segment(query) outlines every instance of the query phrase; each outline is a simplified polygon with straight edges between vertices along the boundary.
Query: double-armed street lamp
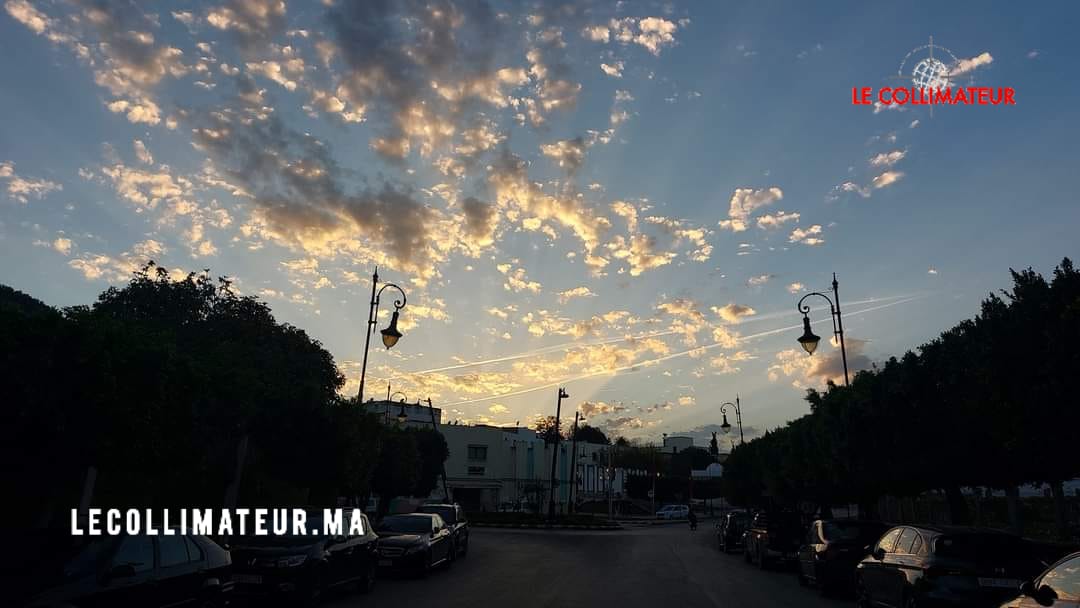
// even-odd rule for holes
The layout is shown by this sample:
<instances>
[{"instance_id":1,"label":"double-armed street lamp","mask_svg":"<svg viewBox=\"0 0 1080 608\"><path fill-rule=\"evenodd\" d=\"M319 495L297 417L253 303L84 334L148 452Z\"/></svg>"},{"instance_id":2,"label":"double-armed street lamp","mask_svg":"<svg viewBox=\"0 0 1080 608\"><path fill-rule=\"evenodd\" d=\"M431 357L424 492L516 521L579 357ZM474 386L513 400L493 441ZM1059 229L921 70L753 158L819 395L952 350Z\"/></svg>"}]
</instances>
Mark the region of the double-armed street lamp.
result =
<instances>
[{"instance_id":1,"label":"double-armed street lamp","mask_svg":"<svg viewBox=\"0 0 1080 608\"><path fill-rule=\"evenodd\" d=\"M728 407L733 407L735 412L737 424L739 429L740 437L740 445L745 444L743 429L741 419L741 403L737 394L735 403L729 402L725 402L720 405L721 412L723 416L723 421L721 425L721 429L726 435L731 431L732 427L727 418L726 413Z\"/></svg>"},{"instance_id":2,"label":"double-armed street lamp","mask_svg":"<svg viewBox=\"0 0 1080 608\"><path fill-rule=\"evenodd\" d=\"M388 349L392 348L403 335L397 327L399 312L406 304L406 294L398 285L391 283L386 283L379 287L379 278L376 267L372 277L372 294L366 331L364 351L358 395L359 402L363 404L363 398L370 339L377 323L378 309L382 292L388 288L395 288L402 297L393 301L394 309L389 326L380 331L384 346Z\"/></svg>"},{"instance_id":3,"label":"double-armed street lamp","mask_svg":"<svg viewBox=\"0 0 1080 608\"><path fill-rule=\"evenodd\" d=\"M824 298L829 304L834 330L834 334L840 345L844 374L845 386L849 386L849 381L843 328L838 293L838 284L835 273L833 273L832 289L833 293L833 299L824 293L812 292L804 295L797 304L797 310L803 314L804 334L797 339L809 356L816 350L821 338L812 332L808 315L810 307L803 302L811 296L818 296Z\"/></svg>"}]
</instances>

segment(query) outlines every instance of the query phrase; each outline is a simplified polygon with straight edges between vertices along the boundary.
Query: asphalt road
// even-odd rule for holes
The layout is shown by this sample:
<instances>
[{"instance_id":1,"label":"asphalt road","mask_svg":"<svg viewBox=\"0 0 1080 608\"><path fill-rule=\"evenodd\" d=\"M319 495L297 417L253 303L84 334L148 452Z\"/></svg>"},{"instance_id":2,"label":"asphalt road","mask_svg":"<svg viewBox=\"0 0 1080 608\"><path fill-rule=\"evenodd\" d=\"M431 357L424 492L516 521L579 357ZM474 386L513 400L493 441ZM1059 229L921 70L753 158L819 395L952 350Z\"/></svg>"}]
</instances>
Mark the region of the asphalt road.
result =
<instances>
[{"instance_id":1,"label":"asphalt road","mask_svg":"<svg viewBox=\"0 0 1080 608\"><path fill-rule=\"evenodd\" d=\"M580 608L674 607L745 607L749 606L802 608L852 606L852 601L820 598L814 590L801 588L793 572L760 571L742 560L741 555L723 555L717 550L711 525L702 525L693 533L684 525L635 528L619 531L539 531L475 528L472 532L469 555L446 570L438 570L425 579L381 579L370 596L351 594L330 599L325 605L334 608L369 606L463 608L508 607Z\"/></svg>"}]
</instances>

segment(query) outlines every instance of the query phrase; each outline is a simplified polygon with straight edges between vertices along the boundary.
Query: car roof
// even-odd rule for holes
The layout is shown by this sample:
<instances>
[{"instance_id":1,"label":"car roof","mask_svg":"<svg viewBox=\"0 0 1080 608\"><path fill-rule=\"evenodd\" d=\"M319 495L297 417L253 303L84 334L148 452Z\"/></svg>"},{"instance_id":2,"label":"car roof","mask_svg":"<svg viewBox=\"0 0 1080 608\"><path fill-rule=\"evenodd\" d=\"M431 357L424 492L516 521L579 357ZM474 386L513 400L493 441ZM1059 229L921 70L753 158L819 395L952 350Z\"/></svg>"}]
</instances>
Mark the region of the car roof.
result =
<instances>
[{"instance_id":1,"label":"car roof","mask_svg":"<svg viewBox=\"0 0 1080 608\"><path fill-rule=\"evenodd\" d=\"M989 528L973 526L946 525L924 524L898 524L891 527L908 527L923 531L941 534L958 535L970 535L974 534L983 535L991 535L1003 537L1021 538L1013 534L1000 530Z\"/></svg>"}]
</instances>

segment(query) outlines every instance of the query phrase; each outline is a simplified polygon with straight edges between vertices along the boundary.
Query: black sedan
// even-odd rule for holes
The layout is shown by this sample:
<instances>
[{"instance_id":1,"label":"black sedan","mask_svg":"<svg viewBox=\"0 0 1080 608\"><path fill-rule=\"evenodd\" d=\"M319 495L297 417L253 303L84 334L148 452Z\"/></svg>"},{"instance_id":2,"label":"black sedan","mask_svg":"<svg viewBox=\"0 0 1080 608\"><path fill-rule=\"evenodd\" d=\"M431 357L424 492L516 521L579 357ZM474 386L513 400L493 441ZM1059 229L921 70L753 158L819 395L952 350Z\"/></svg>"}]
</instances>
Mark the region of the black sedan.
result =
<instances>
[{"instance_id":1,"label":"black sedan","mask_svg":"<svg viewBox=\"0 0 1080 608\"><path fill-rule=\"evenodd\" d=\"M876 542L889 527L884 523L852 520L816 520L810 525L804 542L799 551L799 579L802 584L817 585L823 594L842 590L849 591L855 579L856 567L866 554L866 547Z\"/></svg>"},{"instance_id":2,"label":"black sedan","mask_svg":"<svg viewBox=\"0 0 1080 608\"><path fill-rule=\"evenodd\" d=\"M1039 562L1031 556L1028 545L1019 537L1001 532L976 528L920 525L895 527L886 532L857 567L856 582L857 601L860 608L879 606L902 608L933 606L996 606L1017 596L1021 582L1029 580L1042 569Z\"/></svg>"},{"instance_id":3,"label":"black sedan","mask_svg":"<svg viewBox=\"0 0 1080 608\"><path fill-rule=\"evenodd\" d=\"M176 530L172 535L102 536L67 536L38 539L40 555L33 559L29 569L16 583L17 587L24 586L28 594L13 604L34 607L117 607L148 608L170 606L225 606L231 594L229 553L209 539L198 535L182 535Z\"/></svg>"},{"instance_id":4,"label":"black sedan","mask_svg":"<svg viewBox=\"0 0 1080 608\"><path fill-rule=\"evenodd\" d=\"M439 515L450 528L452 533L451 537L452 543L451 560L467 555L469 543L469 523L461 506L457 504L437 504L433 503L422 505L417 512Z\"/></svg>"},{"instance_id":5,"label":"black sedan","mask_svg":"<svg viewBox=\"0 0 1080 608\"><path fill-rule=\"evenodd\" d=\"M435 566L451 563L452 531L438 514L412 513L384 517L375 531L379 534L379 567L400 571L408 571L426 576Z\"/></svg>"},{"instance_id":6,"label":"black sedan","mask_svg":"<svg viewBox=\"0 0 1080 608\"><path fill-rule=\"evenodd\" d=\"M364 516L363 534L332 536L320 534L307 535L251 536L239 539L230 548L233 556L235 589L238 596L246 600L269 598L283 600L288 603L313 604L329 589L353 585L361 592L368 592L375 585L378 539ZM311 512L307 519L309 531L322 530L320 513Z\"/></svg>"}]
</instances>

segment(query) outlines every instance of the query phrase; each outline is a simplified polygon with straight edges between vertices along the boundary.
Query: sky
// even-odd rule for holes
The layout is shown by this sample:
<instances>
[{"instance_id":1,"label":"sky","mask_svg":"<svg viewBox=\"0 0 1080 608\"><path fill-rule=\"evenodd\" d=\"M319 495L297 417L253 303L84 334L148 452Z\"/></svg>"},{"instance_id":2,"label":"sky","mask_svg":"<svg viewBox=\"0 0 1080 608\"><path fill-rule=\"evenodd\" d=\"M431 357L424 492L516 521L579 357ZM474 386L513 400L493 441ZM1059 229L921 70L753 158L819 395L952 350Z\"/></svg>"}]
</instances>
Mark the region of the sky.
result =
<instances>
[{"instance_id":1,"label":"sky","mask_svg":"<svg viewBox=\"0 0 1080 608\"><path fill-rule=\"evenodd\" d=\"M205 269L270 304L277 319L303 328L333 354L353 395L358 387L373 269L406 292L401 341L391 351L372 341L365 398L400 391L411 401L431 398L446 420L511 426L554 413L558 386L567 388L563 417L579 410L594 427L644 441L687 432L703 445L722 419L719 405L739 397L748 439L808 412L804 390L842 381L838 347L825 341L811 358L800 349L799 297L828 289L836 272L851 372L900 355L975 313L984 296L1009 285L1009 267L1050 271L1063 256L1077 257L1080 210L1071 195L1078 160L1077 16L1076 3L928 3L642 2L322 1L240 0L158 3L105 0L2 0L0 38L0 281L55 306L86 304L151 258L178 276ZM852 88L903 86L931 37L956 86L1012 87L1016 105L937 107L852 105ZM827 301L809 297L815 334L831 335ZM386 290L377 328L385 327L395 292Z\"/></svg>"}]
</instances>

